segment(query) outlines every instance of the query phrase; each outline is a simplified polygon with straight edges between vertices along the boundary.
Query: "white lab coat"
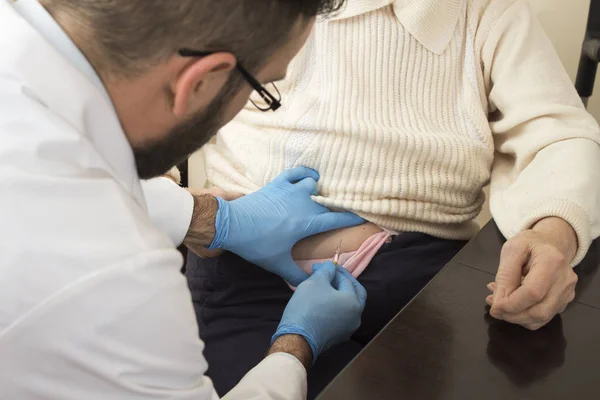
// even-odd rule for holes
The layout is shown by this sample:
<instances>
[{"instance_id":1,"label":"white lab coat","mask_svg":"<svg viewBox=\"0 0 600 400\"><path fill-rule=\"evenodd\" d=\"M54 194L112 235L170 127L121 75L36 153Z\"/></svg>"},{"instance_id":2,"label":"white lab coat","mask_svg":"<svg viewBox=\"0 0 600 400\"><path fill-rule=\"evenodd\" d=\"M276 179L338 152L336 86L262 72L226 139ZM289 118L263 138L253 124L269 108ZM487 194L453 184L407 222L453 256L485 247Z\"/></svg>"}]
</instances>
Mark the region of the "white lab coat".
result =
<instances>
[{"instance_id":1,"label":"white lab coat","mask_svg":"<svg viewBox=\"0 0 600 400\"><path fill-rule=\"evenodd\" d=\"M207 369L189 292L184 278L179 271L183 261L171 239L154 226L149 217L131 151L112 106L105 93L52 43L54 39L46 37L18 14L9 0L0 0L0 400L58 399L62 400L131 399L217 399L210 379L204 375ZM288 354L276 354L267 358L246 376L226 398L237 399L299 399L306 396L306 372L298 360Z\"/></svg>"}]
</instances>

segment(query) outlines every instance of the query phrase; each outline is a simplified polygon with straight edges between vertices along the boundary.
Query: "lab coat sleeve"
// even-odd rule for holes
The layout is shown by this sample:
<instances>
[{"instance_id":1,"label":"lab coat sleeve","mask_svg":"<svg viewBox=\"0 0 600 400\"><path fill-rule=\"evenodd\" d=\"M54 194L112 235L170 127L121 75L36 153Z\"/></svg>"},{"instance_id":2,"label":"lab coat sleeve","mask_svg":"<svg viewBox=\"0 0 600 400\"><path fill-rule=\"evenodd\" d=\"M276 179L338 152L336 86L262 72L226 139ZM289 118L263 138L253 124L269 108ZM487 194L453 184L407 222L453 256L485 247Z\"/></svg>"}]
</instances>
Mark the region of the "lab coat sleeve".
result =
<instances>
[{"instance_id":1,"label":"lab coat sleeve","mask_svg":"<svg viewBox=\"0 0 600 400\"><path fill-rule=\"evenodd\" d=\"M525 0L496 2L492 7L505 7L504 11L494 22L482 50L482 57L491 110L490 125L493 133L496 153L492 171L490 199L491 212L503 234L509 238L531 227L545 217L559 217L568 222L577 234L579 246L573 265L578 264L585 256L593 239L600 235L600 130L596 121L585 109L550 41Z\"/></svg>"},{"instance_id":2,"label":"lab coat sleeve","mask_svg":"<svg viewBox=\"0 0 600 400\"><path fill-rule=\"evenodd\" d=\"M150 218L157 228L168 235L176 246L181 245L186 235L190 225L192 217L194 205L194 200L191 194L168 178L161 177L141 182Z\"/></svg>"},{"instance_id":3,"label":"lab coat sleeve","mask_svg":"<svg viewBox=\"0 0 600 400\"><path fill-rule=\"evenodd\" d=\"M246 375L239 384L226 395L222 400L297 400L306 399L307 391L306 370L299 360L293 356L285 353L277 353L271 355L266 358Z\"/></svg>"}]
</instances>

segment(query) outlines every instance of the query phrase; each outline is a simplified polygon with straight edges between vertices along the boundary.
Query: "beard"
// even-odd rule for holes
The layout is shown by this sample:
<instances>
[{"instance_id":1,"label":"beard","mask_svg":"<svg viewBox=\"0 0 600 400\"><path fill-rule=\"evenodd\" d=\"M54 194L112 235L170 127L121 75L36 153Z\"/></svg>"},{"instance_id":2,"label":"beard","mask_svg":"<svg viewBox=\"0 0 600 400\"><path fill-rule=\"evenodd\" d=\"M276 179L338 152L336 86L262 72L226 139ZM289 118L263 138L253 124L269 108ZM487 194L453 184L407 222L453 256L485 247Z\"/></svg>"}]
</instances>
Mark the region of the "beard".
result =
<instances>
[{"instance_id":1,"label":"beard","mask_svg":"<svg viewBox=\"0 0 600 400\"><path fill-rule=\"evenodd\" d=\"M173 167L182 163L214 137L222 126L223 116L226 105L236 92L233 78L211 104L197 115L177 126L164 138L154 142L133 148L136 166L140 179L150 179L164 174Z\"/></svg>"}]
</instances>

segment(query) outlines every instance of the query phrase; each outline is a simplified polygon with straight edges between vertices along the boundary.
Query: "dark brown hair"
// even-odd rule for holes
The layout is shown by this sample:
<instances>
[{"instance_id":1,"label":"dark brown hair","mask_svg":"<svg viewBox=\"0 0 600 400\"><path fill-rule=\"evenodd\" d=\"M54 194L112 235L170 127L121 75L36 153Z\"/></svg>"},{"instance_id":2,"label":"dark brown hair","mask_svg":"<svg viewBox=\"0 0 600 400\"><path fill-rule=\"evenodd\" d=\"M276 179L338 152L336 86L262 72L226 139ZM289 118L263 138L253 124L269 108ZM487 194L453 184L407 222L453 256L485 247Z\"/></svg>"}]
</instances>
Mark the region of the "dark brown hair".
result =
<instances>
[{"instance_id":1,"label":"dark brown hair","mask_svg":"<svg viewBox=\"0 0 600 400\"><path fill-rule=\"evenodd\" d=\"M99 71L107 74L123 76L135 75L171 57L182 47L202 50L231 51L249 70L256 70L287 40L294 25L301 19L307 21L315 16L334 12L340 8L345 0L78 0L42 0L45 6L60 22L65 22L70 34L77 36L88 57Z\"/></svg>"}]
</instances>

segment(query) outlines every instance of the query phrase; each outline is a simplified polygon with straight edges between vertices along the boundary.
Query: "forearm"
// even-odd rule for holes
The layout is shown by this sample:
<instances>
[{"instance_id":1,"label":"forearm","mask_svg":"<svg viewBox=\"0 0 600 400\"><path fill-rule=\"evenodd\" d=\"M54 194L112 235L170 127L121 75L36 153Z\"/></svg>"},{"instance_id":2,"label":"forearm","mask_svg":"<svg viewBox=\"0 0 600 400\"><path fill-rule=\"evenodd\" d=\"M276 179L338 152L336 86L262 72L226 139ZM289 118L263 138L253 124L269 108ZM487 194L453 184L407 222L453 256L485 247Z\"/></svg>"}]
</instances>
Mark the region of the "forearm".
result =
<instances>
[{"instance_id":1,"label":"forearm","mask_svg":"<svg viewBox=\"0 0 600 400\"><path fill-rule=\"evenodd\" d=\"M191 225L187 235L184 241L184 244L189 247L209 246L212 242L216 233L215 223L217 213L219 208L217 199L213 196L208 194L194 196L194 208Z\"/></svg>"},{"instance_id":2,"label":"forearm","mask_svg":"<svg viewBox=\"0 0 600 400\"><path fill-rule=\"evenodd\" d=\"M544 234L551 243L564 255L567 262L571 263L577 254L578 246L578 241L576 233L570 224L561 218L549 217L541 220L533 226L533 230Z\"/></svg>"},{"instance_id":3,"label":"forearm","mask_svg":"<svg viewBox=\"0 0 600 400\"><path fill-rule=\"evenodd\" d=\"M597 199L600 194L600 130L597 122L585 109L544 31L525 2L497 2L498 7L505 7L506 12L497 18L488 34L481 52L488 90L490 107L494 112L490 114L490 125L494 138L495 154L491 177L490 204L492 214L499 228L508 239L523 231L528 230L547 217L559 217L570 224L577 236L576 255L570 262L576 264L582 260L592 241L600 232ZM568 255L572 246L559 243ZM545 228L546 221L535 229Z\"/></svg>"},{"instance_id":4,"label":"forearm","mask_svg":"<svg viewBox=\"0 0 600 400\"><path fill-rule=\"evenodd\" d=\"M269 350L268 355L279 353L287 353L297 358L304 366L308 370L312 364L313 358L312 351L307 341L302 336L296 335L284 335L277 338Z\"/></svg>"}]
</instances>

